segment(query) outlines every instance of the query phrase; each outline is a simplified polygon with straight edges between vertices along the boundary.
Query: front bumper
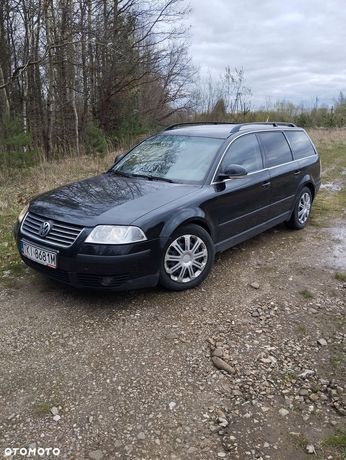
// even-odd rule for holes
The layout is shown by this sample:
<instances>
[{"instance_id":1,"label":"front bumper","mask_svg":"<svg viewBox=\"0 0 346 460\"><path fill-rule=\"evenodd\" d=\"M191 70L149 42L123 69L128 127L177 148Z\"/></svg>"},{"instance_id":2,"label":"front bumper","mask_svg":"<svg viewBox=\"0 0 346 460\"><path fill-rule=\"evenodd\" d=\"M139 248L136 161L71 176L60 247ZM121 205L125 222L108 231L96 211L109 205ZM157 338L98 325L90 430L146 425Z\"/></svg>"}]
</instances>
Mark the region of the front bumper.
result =
<instances>
[{"instance_id":1,"label":"front bumper","mask_svg":"<svg viewBox=\"0 0 346 460\"><path fill-rule=\"evenodd\" d=\"M108 245L95 245L77 241L72 247L67 249L59 248L57 268L50 268L29 259L20 253L20 239L24 240L48 250L57 249L48 244L38 243L26 235L21 236L19 228L16 232L16 239L19 252L23 261L30 267L54 280L79 288L126 290L156 286L159 280L159 273L162 248L160 239L125 245L114 246Z\"/></svg>"}]
</instances>

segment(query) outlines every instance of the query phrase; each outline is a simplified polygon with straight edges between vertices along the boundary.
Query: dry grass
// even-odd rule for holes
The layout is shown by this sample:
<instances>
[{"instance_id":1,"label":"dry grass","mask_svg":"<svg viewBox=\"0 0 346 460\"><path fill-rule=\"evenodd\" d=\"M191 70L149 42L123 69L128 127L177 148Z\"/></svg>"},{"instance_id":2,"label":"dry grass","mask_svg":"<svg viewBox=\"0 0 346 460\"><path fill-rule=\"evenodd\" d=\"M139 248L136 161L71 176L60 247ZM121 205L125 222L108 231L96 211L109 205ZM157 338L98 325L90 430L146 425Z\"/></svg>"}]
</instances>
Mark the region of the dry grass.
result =
<instances>
[{"instance_id":1,"label":"dry grass","mask_svg":"<svg viewBox=\"0 0 346 460\"><path fill-rule=\"evenodd\" d=\"M12 234L12 230L19 212L30 199L39 194L67 183L101 173L111 166L116 155L114 152L101 159L88 156L76 158L66 158L50 162L41 161L39 165L20 170L4 171L0 171L0 278L7 282L10 276L18 276L24 266L19 259Z\"/></svg>"},{"instance_id":2,"label":"dry grass","mask_svg":"<svg viewBox=\"0 0 346 460\"><path fill-rule=\"evenodd\" d=\"M322 186L314 204L312 215L312 223L316 225L328 225L331 219L340 218L346 218L346 128L340 128L338 129L314 129L309 132L321 156L322 168ZM333 184L338 186L338 190L333 190L325 188L326 184Z\"/></svg>"},{"instance_id":3,"label":"dry grass","mask_svg":"<svg viewBox=\"0 0 346 460\"><path fill-rule=\"evenodd\" d=\"M346 128L315 128L307 130L311 137L316 144L320 144L327 143L325 144L340 143L346 143Z\"/></svg>"}]
</instances>

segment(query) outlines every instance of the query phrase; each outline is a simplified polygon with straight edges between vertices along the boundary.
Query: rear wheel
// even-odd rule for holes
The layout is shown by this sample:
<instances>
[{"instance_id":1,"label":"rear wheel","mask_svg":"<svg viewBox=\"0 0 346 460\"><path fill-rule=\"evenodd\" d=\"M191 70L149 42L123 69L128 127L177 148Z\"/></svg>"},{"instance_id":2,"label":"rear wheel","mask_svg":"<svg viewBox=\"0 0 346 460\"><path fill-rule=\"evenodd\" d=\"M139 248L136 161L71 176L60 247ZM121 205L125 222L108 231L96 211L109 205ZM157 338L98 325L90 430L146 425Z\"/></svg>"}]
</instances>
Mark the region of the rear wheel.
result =
<instances>
[{"instance_id":1,"label":"rear wheel","mask_svg":"<svg viewBox=\"0 0 346 460\"><path fill-rule=\"evenodd\" d=\"M292 215L290 219L287 223L290 228L295 229L303 229L306 225L308 221L310 215L312 204L312 195L310 190L308 187L304 187L301 191L296 202Z\"/></svg>"},{"instance_id":2,"label":"rear wheel","mask_svg":"<svg viewBox=\"0 0 346 460\"><path fill-rule=\"evenodd\" d=\"M166 246L161 264L160 275L160 284L168 289L178 291L193 288L200 284L208 275L213 265L215 252L213 242L208 232L198 225L192 224L179 228L172 236Z\"/></svg>"}]
</instances>

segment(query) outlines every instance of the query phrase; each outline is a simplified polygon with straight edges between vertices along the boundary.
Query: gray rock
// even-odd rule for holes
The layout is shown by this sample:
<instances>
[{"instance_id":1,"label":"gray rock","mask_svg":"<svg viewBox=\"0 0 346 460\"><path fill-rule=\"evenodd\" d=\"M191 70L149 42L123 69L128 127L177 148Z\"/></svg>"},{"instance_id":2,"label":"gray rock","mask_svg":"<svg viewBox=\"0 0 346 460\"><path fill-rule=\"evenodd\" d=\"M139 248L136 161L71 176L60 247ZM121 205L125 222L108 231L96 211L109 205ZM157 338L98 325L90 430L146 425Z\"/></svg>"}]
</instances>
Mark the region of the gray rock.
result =
<instances>
[{"instance_id":1,"label":"gray rock","mask_svg":"<svg viewBox=\"0 0 346 460\"><path fill-rule=\"evenodd\" d=\"M286 416L290 413L289 412L287 409L283 408L282 407L279 411L279 414L282 416Z\"/></svg>"},{"instance_id":2,"label":"gray rock","mask_svg":"<svg viewBox=\"0 0 346 460\"><path fill-rule=\"evenodd\" d=\"M102 451L100 450L95 450L97 451L93 451L88 454L89 458L92 460L102 460L104 456L103 455Z\"/></svg>"},{"instance_id":3,"label":"gray rock","mask_svg":"<svg viewBox=\"0 0 346 460\"><path fill-rule=\"evenodd\" d=\"M304 379L315 374L315 371L307 369L308 370L306 370L299 375L299 377L304 378Z\"/></svg>"},{"instance_id":4,"label":"gray rock","mask_svg":"<svg viewBox=\"0 0 346 460\"><path fill-rule=\"evenodd\" d=\"M220 358L215 356L213 356L212 359L212 361L215 367L220 370L223 370L230 374L234 374L235 373L235 369L232 367L230 365Z\"/></svg>"},{"instance_id":5,"label":"gray rock","mask_svg":"<svg viewBox=\"0 0 346 460\"><path fill-rule=\"evenodd\" d=\"M237 397L241 397L243 395L241 391L237 389L234 389L233 391L233 395Z\"/></svg>"},{"instance_id":6,"label":"gray rock","mask_svg":"<svg viewBox=\"0 0 346 460\"><path fill-rule=\"evenodd\" d=\"M223 349L219 347L217 348L213 351L213 356L221 358L223 357Z\"/></svg>"},{"instance_id":7,"label":"gray rock","mask_svg":"<svg viewBox=\"0 0 346 460\"><path fill-rule=\"evenodd\" d=\"M323 346L327 346L328 344L326 340L327 339L322 338L317 340L318 345Z\"/></svg>"},{"instance_id":8,"label":"gray rock","mask_svg":"<svg viewBox=\"0 0 346 460\"><path fill-rule=\"evenodd\" d=\"M317 401L319 399L319 395L315 393L312 393L309 397L309 399L313 401Z\"/></svg>"},{"instance_id":9,"label":"gray rock","mask_svg":"<svg viewBox=\"0 0 346 460\"><path fill-rule=\"evenodd\" d=\"M306 452L309 454L316 454L316 452L314 446L310 444L311 445L307 445L306 448Z\"/></svg>"},{"instance_id":10,"label":"gray rock","mask_svg":"<svg viewBox=\"0 0 346 460\"><path fill-rule=\"evenodd\" d=\"M227 427L229 423L228 422L226 418L220 417L219 416L218 421L219 426L223 427L223 428Z\"/></svg>"},{"instance_id":11,"label":"gray rock","mask_svg":"<svg viewBox=\"0 0 346 460\"><path fill-rule=\"evenodd\" d=\"M302 388L299 392L299 395L302 396L307 396L309 393L310 392L306 389Z\"/></svg>"},{"instance_id":12,"label":"gray rock","mask_svg":"<svg viewBox=\"0 0 346 460\"><path fill-rule=\"evenodd\" d=\"M140 432L139 434L138 432L137 438L140 440L144 440L146 437L144 432Z\"/></svg>"},{"instance_id":13,"label":"gray rock","mask_svg":"<svg viewBox=\"0 0 346 460\"><path fill-rule=\"evenodd\" d=\"M255 289L259 289L260 286L258 282L254 282L250 284L251 287Z\"/></svg>"},{"instance_id":14,"label":"gray rock","mask_svg":"<svg viewBox=\"0 0 346 460\"><path fill-rule=\"evenodd\" d=\"M58 415L59 413L59 411L57 407L52 407L50 411L53 416Z\"/></svg>"},{"instance_id":15,"label":"gray rock","mask_svg":"<svg viewBox=\"0 0 346 460\"><path fill-rule=\"evenodd\" d=\"M58 421L62 418L61 417L59 414L57 414L53 416L53 420L57 422Z\"/></svg>"}]
</instances>

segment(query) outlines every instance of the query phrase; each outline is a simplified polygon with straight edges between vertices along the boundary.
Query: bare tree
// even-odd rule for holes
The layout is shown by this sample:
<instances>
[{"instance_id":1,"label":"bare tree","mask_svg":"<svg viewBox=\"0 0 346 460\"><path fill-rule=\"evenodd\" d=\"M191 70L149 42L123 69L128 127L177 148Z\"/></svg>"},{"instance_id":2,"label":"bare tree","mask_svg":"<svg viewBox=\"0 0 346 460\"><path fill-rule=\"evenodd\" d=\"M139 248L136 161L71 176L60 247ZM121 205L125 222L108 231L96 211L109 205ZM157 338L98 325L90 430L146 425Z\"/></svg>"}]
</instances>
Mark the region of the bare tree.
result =
<instances>
[{"instance_id":1,"label":"bare tree","mask_svg":"<svg viewBox=\"0 0 346 460\"><path fill-rule=\"evenodd\" d=\"M135 120L138 126L163 120L187 105L189 83L192 77L192 67L186 52L186 31L182 25L182 20L188 12L181 0L1 0L0 9L0 103L1 113L21 120L23 131L32 133L34 144L43 148L48 158L54 151L81 151L90 124L101 126L105 134L111 136L121 130L128 120Z\"/></svg>"}]
</instances>

